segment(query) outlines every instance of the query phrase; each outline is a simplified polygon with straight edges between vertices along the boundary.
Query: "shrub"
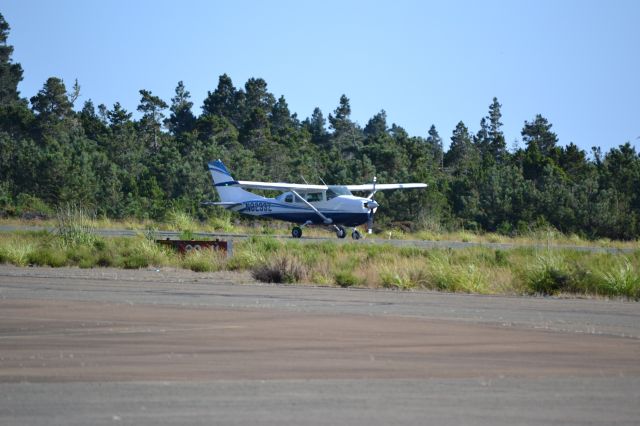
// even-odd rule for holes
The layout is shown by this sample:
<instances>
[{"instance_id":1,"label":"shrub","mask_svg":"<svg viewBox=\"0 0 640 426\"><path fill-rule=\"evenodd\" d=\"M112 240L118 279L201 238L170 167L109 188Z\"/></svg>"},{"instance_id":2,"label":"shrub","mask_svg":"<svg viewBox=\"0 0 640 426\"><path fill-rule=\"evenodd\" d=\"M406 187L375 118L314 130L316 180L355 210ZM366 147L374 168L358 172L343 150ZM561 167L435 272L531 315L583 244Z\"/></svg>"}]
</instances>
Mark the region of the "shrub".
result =
<instances>
[{"instance_id":1,"label":"shrub","mask_svg":"<svg viewBox=\"0 0 640 426\"><path fill-rule=\"evenodd\" d=\"M226 266L228 270L247 270L252 269L265 262L265 258L262 253L258 252L253 244L249 241L245 241L234 244L234 253L232 257L226 261Z\"/></svg>"},{"instance_id":2,"label":"shrub","mask_svg":"<svg viewBox=\"0 0 640 426\"><path fill-rule=\"evenodd\" d=\"M4 248L2 257L5 258L5 261L18 266L26 266L28 263L29 255L34 249L34 245L27 241L22 240L18 239L11 239L8 243Z\"/></svg>"},{"instance_id":3,"label":"shrub","mask_svg":"<svg viewBox=\"0 0 640 426\"><path fill-rule=\"evenodd\" d=\"M61 267L67 265L67 258L65 253L61 250L49 247L41 247L34 250L27 255L28 263L41 266Z\"/></svg>"},{"instance_id":4,"label":"shrub","mask_svg":"<svg viewBox=\"0 0 640 426\"><path fill-rule=\"evenodd\" d=\"M24 219L47 219L52 216L52 210L44 201L37 197L29 194L22 193L17 196L15 213Z\"/></svg>"},{"instance_id":5,"label":"shrub","mask_svg":"<svg viewBox=\"0 0 640 426\"><path fill-rule=\"evenodd\" d=\"M202 250L193 250L189 253L186 254L182 260L182 266L196 272L210 272L220 270L223 262L223 258L224 254L212 249L204 249Z\"/></svg>"},{"instance_id":6,"label":"shrub","mask_svg":"<svg viewBox=\"0 0 640 426\"><path fill-rule=\"evenodd\" d=\"M293 283L301 281L305 275L304 267L301 264L296 258L283 256L272 260L265 264L253 268L252 275L255 279L263 282L274 283Z\"/></svg>"},{"instance_id":7,"label":"shrub","mask_svg":"<svg viewBox=\"0 0 640 426\"><path fill-rule=\"evenodd\" d=\"M186 233L193 233L197 228L197 224L193 218L188 214L183 211L173 208L167 215L167 221L169 226L175 230ZM190 238L182 238L185 239L192 239Z\"/></svg>"},{"instance_id":8,"label":"shrub","mask_svg":"<svg viewBox=\"0 0 640 426\"><path fill-rule=\"evenodd\" d=\"M508 260L508 256L506 252L502 250L498 249L494 251L494 265L499 266L506 266L509 264Z\"/></svg>"},{"instance_id":9,"label":"shrub","mask_svg":"<svg viewBox=\"0 0 640 426\"><path fill-rule=\"evenodd\" d=\"M107 246L105 239L102 237L97 237L94 242L93 244L94 248L100 251L103 250L105 250Z\"/></svg>"},{"instance_id":10,"label":"shrub","mask_svg":"<svg viewBox=\"0 0 640 426\"><path fill-rule=\"evenodd\" d=\"M108 267L113 266L119 263L119 259L118 259L113 255L109 253L103 252L102 252L97 255L95 262L96 265L102 267Z\"/></svg>"},{"instance_id":11,"label":"shrub","mask_svg":"<svg viewBox=\"0 0 640 426\"><path fill-rule=\"evenodd\" d=\"M140 253L134 253L127 256L122 257L122 267L126 269L137 269L146 267L150 265L149 259Z\"/></svg>"},{"instance_id":12,"label":"shrub","mask_svg":"<svg viewBox=\"0 0 640 426\"><path fill-rule=\"evenodd\" d=\"M348 287L357 286L361 284L361 280L350 271L337 271L334 276L335 280L335 283L339 286L344 288Z\"/></svg>"},{"instance_id":13,"label":"shrub","mask_svg":"<svg viewBox=\"0 0 640 426\"><path fill-rule=\"evenodd\" d=\"M83 258L79 260L78 265L81 268L86 269L93 268L97 263L97 259L94 257L91 257L87 258Z\"/></svg>"},{"instance_id":14,"label":"shrub","mask_svg":"<svg viewBox=\"0 0 640 426\"><path fill-rule=\"evenodd\" d=\"M208 220L208 224L214 231L231 232L235 229L231 221L231 216L225 210L225 214L220 216L213 216Z\"/></svg>"},{"instance_id":15,"label":"shrub","mask_svg":"<svg viewBox=\"0 0 640 426\"><path fill-rule=\"evenodd\" d=\"M606 294L617 296L625 296L631 299L640 300L640 274L635 271L628 258L624 258L623 262L622 262L608 272L602 273L602 278L601 291Z\"/></svg>"},{"instance_id":16,"label":"shrub","mask_svg":"<svg viewBox=\"0 0 640 426\"><path fill-rule=\"evenodd\" d=\"M525 279L532 293L547 295L552 295L560 292L570 290L571 271L563 256L557 253L548 253L538 257L532 267L525 271Z\"/></svg>"},{"instance_id":17,"label":"shrub","mask_svg":"<svg viewBox=\"0 0 640 426\"><path fill-rule=\"evenodd\" d=\"M135 253L139 254L147 259L149 264L158 265L169 263L169 249L145 238L138 238L135 242L134 248Z\"/></svg>"},{"instance_id":18,"label":"shrub","mask_svg":"<svg viewBox=\"0 0 640 426\"><path fill-rule=\"evenodd\" d=\"M248 243L253 245L258 252L265 253L272 253L276 251L283 246L282 242L273 237L265 236L251 236L248 241Z\"/></svg>"},{"instance_id":19,"label":"shrub","mask_svg":"<svg viewBox=\"0 0 640 426\"><path fill-rule=\"evenodd\" d=\"M383 271L380 275L383 287L388 288L396 288L402 290L407 290L415 287L415 282L413 282L411 278L405 274L396 272L387 271Z\"/></svg>"}]
</instances>

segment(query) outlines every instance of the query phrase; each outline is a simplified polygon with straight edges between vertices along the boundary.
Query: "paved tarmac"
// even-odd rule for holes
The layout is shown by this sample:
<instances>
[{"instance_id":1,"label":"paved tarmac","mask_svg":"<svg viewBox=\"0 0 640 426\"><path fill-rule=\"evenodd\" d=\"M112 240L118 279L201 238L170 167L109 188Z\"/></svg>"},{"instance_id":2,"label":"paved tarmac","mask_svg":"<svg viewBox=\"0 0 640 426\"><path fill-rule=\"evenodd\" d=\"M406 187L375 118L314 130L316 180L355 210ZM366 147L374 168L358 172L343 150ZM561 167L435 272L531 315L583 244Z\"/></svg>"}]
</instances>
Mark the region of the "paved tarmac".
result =
<instances>
[{"instance_id":1,"label":"paved tarmac","mask_svg":"<svg viewBox=\"0 0 640 426\"><path fill-rule=\"evenodd\" d=\"M639 303L586 299L529 298L456 295L431 292L402 292L255 284L248 275L224 272L200 274L178 270L147 270L18 268L0 264L0 425L202 424L344 424L367 425L408 424L481 425L548 424L608 424L637 425L640 414L640 307Z\"/></svg>"}]
</instances>

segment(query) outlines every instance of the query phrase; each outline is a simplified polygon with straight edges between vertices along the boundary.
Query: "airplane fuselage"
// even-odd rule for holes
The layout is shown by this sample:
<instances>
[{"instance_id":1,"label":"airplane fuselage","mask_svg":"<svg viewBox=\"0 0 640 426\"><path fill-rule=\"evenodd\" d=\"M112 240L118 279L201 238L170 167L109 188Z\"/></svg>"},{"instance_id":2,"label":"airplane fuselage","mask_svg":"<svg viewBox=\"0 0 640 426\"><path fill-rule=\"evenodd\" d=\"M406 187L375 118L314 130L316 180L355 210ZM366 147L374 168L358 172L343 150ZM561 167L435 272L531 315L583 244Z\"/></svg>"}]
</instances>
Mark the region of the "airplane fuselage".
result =
<instances>
[{"instance_id":1,"label":"airplane fuselage","mask_svg":"<svg viewBox=\"0 0 640 426\"><path fill-rule=\"evenodd\" d=\"M276 198L259 197L249 200L243 201L229 210L249 215L266 217L301 224L326 224L319 214L292 193L287 192ZM310 204L326 217L330 219L332 224L354 227L366 223L369 217L369 209L364 206L368 199L351 195L340 195L328 200L313 201L306 199ZM310 198L314 196L320 197L325 194L302 194Z\"/></svg>"}]
</instances>

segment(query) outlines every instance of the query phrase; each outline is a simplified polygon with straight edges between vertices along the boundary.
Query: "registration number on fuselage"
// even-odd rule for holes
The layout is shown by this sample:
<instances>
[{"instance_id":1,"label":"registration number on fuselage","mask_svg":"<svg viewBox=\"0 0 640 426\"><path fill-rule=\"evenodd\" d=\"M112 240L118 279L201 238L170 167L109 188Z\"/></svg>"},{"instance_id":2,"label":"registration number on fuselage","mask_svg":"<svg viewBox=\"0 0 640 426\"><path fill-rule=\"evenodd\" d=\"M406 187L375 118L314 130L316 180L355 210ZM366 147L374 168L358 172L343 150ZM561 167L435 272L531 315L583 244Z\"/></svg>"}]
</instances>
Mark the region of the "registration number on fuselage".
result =
<instances>
[{"instance_id":1,"label":"registration number on fuselage","mask_svg":"<svg viewBox=\"0 0 640 426\"><path fill-rule=\"evenodd\" d=\"M251 201L249 202L245 202L245 205L246 211L251 212L272 212L270 203L266 202L258 201Z\"/></svg>"}]
</instances>

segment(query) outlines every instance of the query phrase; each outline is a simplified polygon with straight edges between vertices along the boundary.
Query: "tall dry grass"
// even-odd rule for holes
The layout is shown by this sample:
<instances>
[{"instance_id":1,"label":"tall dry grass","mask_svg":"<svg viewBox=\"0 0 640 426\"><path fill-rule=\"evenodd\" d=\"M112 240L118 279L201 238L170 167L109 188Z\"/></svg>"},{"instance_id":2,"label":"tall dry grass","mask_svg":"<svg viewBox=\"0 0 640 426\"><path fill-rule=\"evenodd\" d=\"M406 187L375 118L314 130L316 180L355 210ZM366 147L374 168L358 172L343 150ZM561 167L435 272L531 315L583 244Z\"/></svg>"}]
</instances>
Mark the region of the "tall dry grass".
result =
<instances>
[{"instance_id":1,"label":"tall dry grass","mask_svg":"<svg viewBox=\"0 0 640 426\"><path fill-rule=\"evenodd\" d=\"M106 238L94 235L89 237L42 231L26 233L0 234L0 262L24 266L31 264L57 266L140 268L170 266L202 272L224 270L251 271L256 279L269 282L296 283L409 290L417 289L484 294L531 294L548 295L569 294L640 299L640 250L630 254L593 253L573 250L522 248L502 251L479 247L456 250L397 247L385 244L338 243L333 241L311 242L278 239L268 236L256 236L234 243L234 256L230 258L217 251L205 250L182 255L157 244L142 234L133 238Z\"/></svg>"}]
</instances>

